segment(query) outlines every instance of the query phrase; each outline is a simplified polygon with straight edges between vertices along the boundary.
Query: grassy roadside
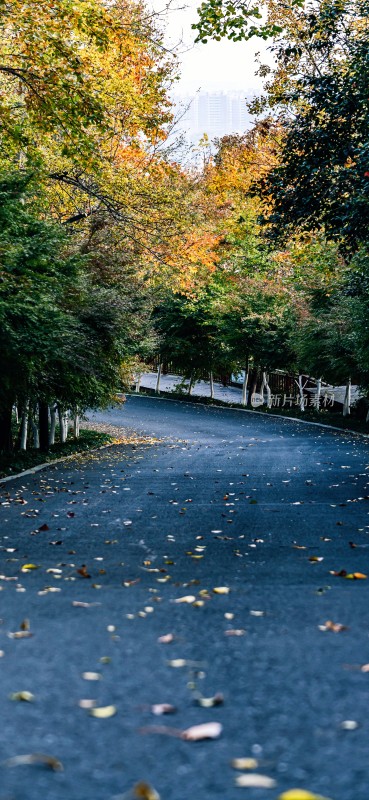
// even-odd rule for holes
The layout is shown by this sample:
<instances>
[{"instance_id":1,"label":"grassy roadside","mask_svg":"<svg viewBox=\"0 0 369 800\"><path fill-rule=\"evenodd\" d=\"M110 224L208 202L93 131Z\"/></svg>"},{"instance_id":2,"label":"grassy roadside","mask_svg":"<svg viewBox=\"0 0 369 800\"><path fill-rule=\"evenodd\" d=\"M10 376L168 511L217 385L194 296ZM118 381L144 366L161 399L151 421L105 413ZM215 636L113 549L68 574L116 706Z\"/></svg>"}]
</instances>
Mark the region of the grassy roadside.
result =
<instances>
[{"instance_id":1,"label":"grassy roadside","mask_svg":"<svg viewBox=\"0 0 369 800\"><path fill-rule=\"evenodd\" d=\"M0 453L0 479L8 476L14 474L14 475L43 463L90 450L114 442L114 437L104 432L93 430L86 430L82 429L78 439L70 438L64 444L56 443L50 447L47 453L31 448L26 451L14 451L8 454Z\"/></svg>"},{"instance_id":2,"label":"grassy roadside","mask_svg":"<svg viewBox=\"0 0 369 800\"><path fill-rule=\"evenodd\" d=\"M279 416L328 425L339 428L345 431L360 433L369 435L369 424L353 413L348 417L343 417L342 413L333 410L325 409L317 411L313 408L307 408L303 413L299 407L294 406L293 408L271 408L261 407L254 409L248 408L247 410L260 414L272 416ZM210 406L243 409L242 405L238 403L230 403L204 396L196 395L189 396L185 394L173 392L161 392L159 396L186 403L197 403ZM154 389L142 388L139 393L158 397Z\"/></svg>"}]
</instances>

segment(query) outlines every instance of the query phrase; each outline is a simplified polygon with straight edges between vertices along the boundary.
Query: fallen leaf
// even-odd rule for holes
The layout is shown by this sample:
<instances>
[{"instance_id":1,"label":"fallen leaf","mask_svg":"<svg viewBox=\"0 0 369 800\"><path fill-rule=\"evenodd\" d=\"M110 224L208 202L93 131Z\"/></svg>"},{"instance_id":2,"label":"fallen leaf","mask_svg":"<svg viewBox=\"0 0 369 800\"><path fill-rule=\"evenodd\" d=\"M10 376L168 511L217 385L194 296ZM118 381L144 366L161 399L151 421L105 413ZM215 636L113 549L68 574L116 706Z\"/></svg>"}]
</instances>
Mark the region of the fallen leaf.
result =
<instances>
[{"instance_id":1,"label":"fallen leaf","mask_svg":"<svg viewBox=\"0 0 369 800\"><path fill-rule=\"evenodd\" d=\"M246 634L246 630L244 629L227 629L229 630L225 630L224 632L226 636L235 636L237 637L242 636Z\"/></svg>"},{"instance_id":2,"label":"fallen leaf","mask_svg":"<svg viewBox=\"0 0 369 800\"><path fill-rule=\"evenodd\" d=\"M323 561L323 557L314 556L310 556L309 559L310 562L314 563Z\"/></svg>"},{"instance_id":3,"label":"fallen leaf","mask_svg":"<svg viewBox=\"0 0 369 800\"><path fill-rule=\"evenodd\" d=\"M183 731L181 737L186 741L199 741L209 739L214 739L218 738L221 734L222 730L222 725L218 722L211 722L193 726Z\"/></svg>"},{"instance_id":4,"label":"fallen leaf","mask_svg":"<svg viewBox=\"0 0 369 800\"><path fill-rule=\"evenodd\" d=\"M86 671L88 672L83 672L81 677L85 680L90 681L97 681L102 679L102 675L99 673Z\"/></svg>"},{"instance_id":5,"label":"fallen leaf","mask_svg":"<svg viewBox=\"0 0 369 800\"><path fill-rule=\"evenodd\" d=\"M77 569L77 573L83 577L84 578L91 578L91 575L87 572L87 568L86 565L82 565L81 568Z\"/></svg>"},{"instance_id":6,"label":"fallen leaf","mask_svg":"<svg viewBox=\"0 0 369 800\"><path fill-rule=\"evenodd\" d=\"M36 753L32 754L28 754L16 756L9 759L5 762L5 765L10 767L24 765L42 765L49 768L54 771L63 771L64 768L62 763L55 757L40 753Z\"/></svg>"},{"instance_id":7,"label":"fallen leaf","mask_svg":"<svg viewBox=\"0 0 369 800\"><path fill-rule=\"evenodd\" d=\"M156 715L171 714L176 712L177 711L176 707L170 704L164 703L160 704L155 704L151 706L151 712Z\"/></svg>"},{"instance_id":8,"label":"fallen leaf","mask_svg":"<svg viewBox=\"0 0 369 800\"><path fill-rule=\"evenodd\" d=\"M324 797L320 795L317 795L305 790L295 788L297 789L291 789L279 795L277 800L329 800L329 798Z\"/></svg>"},{"instance_id":9,"label":"fallen leaf","mask_svg":"<svg viewBox=\"0 0 369 800\"><path fill-rule=\"evenodd\" d=\"M96 705L96 700L92 699L80 699L78 703L79 707L85 709L90 709L95 707Z\"/></svg>"},{"instance_id":10,"label":"fallen leaf","mask_svg":"<svg viewBox=\"0 0 369 800\"><path fill-rule=\"evenodd\" d=\"M248 774L241 774L235 778L235 786L243 788L263 788L268 789L275 788L276 784L275 780L267 776L256 773L252 773Z\"/></svg>"},{"instance_id":11,"label":"fallen leaf","mask_svg":"<svg viewBox=\"0 0 369 800\"><path fill-rule=\"evenodd\" d=\"M215 587L213 588L213 592L217 594L228 594L230 591L229 587L223 586L219 586L221 587Z\"/></svg>"},{"instance_id":12,"label":"fallen leaf","mask_svg":"<svg viewBox=\"0 0 369 800\"><path fill-rule=\"evenodd\" d=\"M224 697L222 693L217 693L211 697L204 697L200 695L195 696L195 702L200 706L206 708L222 705L224 702Z\"/></svg>"},{"instance_id":13,"label":"fallen leaf","mask_svg":"<svg viewBox=\"0 0 369 800\"><path fill-rule=\"evenodd\" d=\"M30 564L25 564L21 567L21 571L24 572L28 572L33 570L37 570L39 567L39 566L32 563L28 563Z\"/></svg>"},{"instance_id":14,"label":"fallen leaf","mask_svg":"<svg viewBox=\"0 0 369 800\"><path fill-rule=\"evenodd\" d=\"M173 659L175 660L167 661L168 665L174 668L180 668L186 666L187 662L185 659Z\"/></svg>"},{"instance_id":15,"label":"fallen leaf","mask_svg":"<svg viewBox=\"0 0 369 800\"><path fill-rule=\"evenodd\" d=\"M173 642L174 638L174 635L171 633L169 633L158 637L157 642L163 644L167 644Z\"/></svg>"},{"instance_id":16,"label":"fallen leaf","mask_svg":"<svg viewBox=\"0 0 369 800\"><path fill-rule=\"evenodd\" d=\"M232 760L231 765L234 769L241 770L256 769L259 765L258 761L254 758L247 757L245 758L237 758Z\"/></svg>"},{"instance_id":17,"label":"fallen leaf","mask_svg":"<svg viewBox=\"0 0 369 800\"><path fill-rule=\"evenodd\" d=\"M160 796L156 790L150 785L144 782L138 782L133 788L133 796L136 798L140 798L140 800L160 800Z\"/></svg>"},{"instance_id":18,"label":"fallen leaf","mask_svg":"<svg viewBox=\"0 0 369 800\"><path fill-rule=\"evenodd\" d=\"M35 697L31 692L27 691L19 691L21 692L16 692L11 694L10 697L11 700L16 701L33 702L35 698Z\"/></svg>"},{"instance_id":19,"label":"fallen leaf","mask_svg":"<svg viewBox=\"0 0 369 800\"><path fill-rule=\"evenodd\" d=\"M174 600L173 602L178 603L186 603L190 604L195 602L196 601L196 597L193 595L187 595L182 597L181 597Z\"/></svg>"},{"instance_id":20,"label":"fallen leaf","mask_svg":"<svg viewBox=\"0 0 369 800\"><path fill-rule=\"evenodd\" d=\"M7 634L8 638L14 639L18 639L29 638L33 636L33 635L34 634L29 631L25 631L21 630L20 631L12 632L8 632Z\"/></svg>"},{"instance_id":21,"label":"fallen leaf","mask_svg":"<svg viewBox=\"0 0 369 800\"><path fill-rule=\"evenodd\" d=\"M333 621L329 620L323 625L319 626L320 631L321 630L327 630L335 632L341 632L347 630L347 626L343 625L339 623L334 623Z\"/></svg>"},{"instance_id":22,"label":"fallen leaf","mask_svg":"<svg viewBox=\"0 0 369 800\"><path fill-rule=\"evenodd\" d=\"M113 716L117 713L117 708L113 704L108 706L100 707L95 707L91 708L89 712L91 716L98 718L103 719L109 718Z\"/></svg>"}]
</instances>

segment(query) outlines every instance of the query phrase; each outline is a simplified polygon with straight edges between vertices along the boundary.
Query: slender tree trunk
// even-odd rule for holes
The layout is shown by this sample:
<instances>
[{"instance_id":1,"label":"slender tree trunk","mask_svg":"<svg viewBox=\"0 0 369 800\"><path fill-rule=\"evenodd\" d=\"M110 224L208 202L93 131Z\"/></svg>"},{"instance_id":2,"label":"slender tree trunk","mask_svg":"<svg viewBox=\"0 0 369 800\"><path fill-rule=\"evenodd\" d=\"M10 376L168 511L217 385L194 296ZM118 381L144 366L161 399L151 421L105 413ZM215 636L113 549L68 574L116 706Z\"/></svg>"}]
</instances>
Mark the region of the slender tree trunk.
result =
<instances>
[{"instance_id":1,"label":"slender tree trunk","mask_svg":"<svg viewBox=\"0 0 369 800\"><path fill-rule=\"evenodd\" d=\"M74 417L73 423L74 437L76 439L78 439L80 435L80 417L78 413L76 413Z\"/></svg>"},{"instance_id":2,"label":"slender tree trunk","mask_svg":"<svg viewBox=\"0 0 369 800\"><path fill-rule=\"evenodd\" d=\"M135 392L138 393L140 392L140 388L142 376L140 373L137 377L137 379L135 385Z\"/></svg>"},{"instance_id":3,"label":"slender tree trunk","mask_svg":"<svg viewBox=\"0 0 369 800\"><path fill-rule=\"evenodd\" d=\"M56 413L57 407L54 403L50 408L50 422L49 441L49 445L53 445L55 442L56 417Z\"/></svg>"},{"instance_id":4,"label":"slender tree trunk","mask_svg":"<svg viewBox=\"0 0 369 800\"><path fill-rule=\"evenodd\" d=\"M192 395L193 388L194 384L194 377L193 373L191 373L190 380L188 388L188 395Z\"/></svg>"},{"instance_id":5,"label":"slender tree trunk","mask_svg":"<svg viewBox=\"0 0 369 800\"><path fill-rule=\"evenodd\" d=\"M257 387L258 374L258 370L254 369L251 373L250 384L250 389L248 393L247 402L247 407L251 406L251 400L252 396L255 392Z\"/></svg>"},{"instance_id":6,"label":"slender tree trunk","mask_svg":"<svg viewBox=\"0 0 369 800\"><path fill-rule=\"evenodd\" d=\"M345 394L343 408L343 416L347 416L350 415L351 411L351 379L349 379L346 385L346 389Z\"/></svg>"},{"instance_id":7,"label":"slender tree trunk","mask_svg":"<svg viewBox=\"0 0 369 800\"><path fill-rule=\"evenodd\" d=\"M48 404L43 401L39 401L39 444L41 452L47 452L49 445L49 413Z\"/></svg>"},{"instance_id":8,"label":"slender tree trunk","mask_svg":"<svg viewBox=\"0 0 369 800\"><path fill-rule=\"evenodd\" d=\"M17 402L14 407L15 419L17 426L19 423L19 417L18 402Z\"/></svg>"},{"instance_id":9,"label":"slender tree trunk","mask_svg":"<svg viewBox=\"0 0 369 800\"><path fill-rule=\"evenodd\" d=\"M322 380L320 377L316 382L317 386L316 393L316 410L320 411L320 403L322 384Z\"/></svg>"},{"instance_id":10,"label":"slender tree trunk","mask_svg":"<svg viewBox=\"0 0 369 800\"><path fill-rule=\"evenodd\" d=\"M269 378L265 371L263 374L264 387L265 386L267 397L267 408L271 408L272 406L272 396L270 387L268 382Z\"/></svg>"},{"instance_id":11,"label":"slender tree trunk","mask_svg":"<svg viewBox=\"0 0 369 800\"><path fill-rule=\"evenodd\" d=\"M10 402L9 406L0 410L0 451L10 452L13 448L12 431L11 427L12 421L12 403Z\"/></svg>"},{"instance_id":12,"label":"slender tree trunk","mask_svg":"<svg viewBox=\"0 0 369 800\"><path fill-rule=\"evenodd\" d=\"M59 406L58 408L58 412L60 432L60 441L61 443L65 443L67 439L68 428L67 425L67 417L66 412L62 411L62 410Z\"/></svg>"},{"instance_id":13,"label":"slender tree trunk","mask_svg":"<svg viewBox=\"0 0 369 800\"><path fill-rule=\"evenodd\" d=\"M158 368L157 379L156 384L156 388L155 390L158 395L160 391L160 383L162 371L162 363L159 363Z\"/></svg>"},{"instance_id":14,"label":"slender tree trunk","mask_svg":"<svg viewBox=\"0 0 369 800\"><path fill-rule=\"evenodd\" d=\"M209 374L210 388L210 398L213 399L214 399L214 380L213 373L211 370Z\"/></svg>"},{"instance_id":15,"label":"slender tree trunk","mask_svg":"<svg viewBox=\"0 0 369 800\"><path fill-rule=\"evenodd\" d=\"M28 426L29 412L29 404L27 400L22 415L21 421L20 440L20 450L26 450L27 448Z\"/></svg>"},{"instance_id":16,"label":"slender tree trunk","mask_svg":"<svg viewBox=\"0 0 369 800\"><path fill-rule=\"evenodd\" d=\"M242 398L241 400L242 406L246 406L247 402L247 389L249 377L249 367L248 360L247 358L244 374L244 376L242 388Z\"/></svg>"},{"instance_id":17,"label":"slender tree trunk","mask_svg":"<svg viewBox=\"0 0 369 800\"><path fill-rule=\"evenodd\" d=\"M40 445L39 438L39 430L33 418L31 417L30 419L33 436L33 443L34 449L39 449Z\"/></svg>"},{"instance_id":18,"label":"slender tree trunk","mask_svg":"<svg viewBox=\"0 0 369 800\"><path fill-rule=\"evenodd\" d=\"M303 393L303 389L304 387L302 381L302 376L303 375L299 374L298 379L299 396L300 400L300 410L303 411L305 410L305 401Z\"/></svg>"}]
</instances>

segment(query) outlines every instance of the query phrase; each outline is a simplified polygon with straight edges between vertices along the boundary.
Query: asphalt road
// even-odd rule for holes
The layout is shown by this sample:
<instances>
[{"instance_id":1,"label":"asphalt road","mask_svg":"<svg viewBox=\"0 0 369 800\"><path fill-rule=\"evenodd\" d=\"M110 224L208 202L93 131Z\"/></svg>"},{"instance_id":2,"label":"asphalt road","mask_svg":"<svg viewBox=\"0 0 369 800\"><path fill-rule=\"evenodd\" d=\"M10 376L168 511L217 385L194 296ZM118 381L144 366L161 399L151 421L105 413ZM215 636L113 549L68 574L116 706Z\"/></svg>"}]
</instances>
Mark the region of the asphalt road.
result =
<instances>
[{"instance_id":1,"label":"asphalt road","mask_svg":"<svg viewBox=\"0 0 369 800\"><path fill-rule=\"evenodd\" d=\"M330 571L369 574L369 449L365 438L231 409L211 408L134 396L121 409L94 416L163 440L139 446L116 446L0 486L1 501L0 628L0 800L108 800L130 797L129 791L138 781L148 781L165 800L273 800L292 786L307 789L336 800L369 800L369 673L361 668L369 662L369 580L334 576ZM275 788L239 788L234 782L240 774L231 765L232 758L256 758L252 772L275 780ZM222 724L222 734L214 740L188 741L178 732L209 721ZM63 762L62 772L38 763L13 763L14 756L43 753ZM96 719L79 702L94 699L98 707L115 706L115 715ZM198 698L223 694L225 703L203 708ZM176 706L176 713L157 716L151 706L164 703ZM12 693L32 692L33 702L11 699ZM172 633L173 641L161 644L157 638ZM99 674L99 680L85 679L90 672ZM196 602L175 602L190 595Z\"/></svg>"}]
</instances>

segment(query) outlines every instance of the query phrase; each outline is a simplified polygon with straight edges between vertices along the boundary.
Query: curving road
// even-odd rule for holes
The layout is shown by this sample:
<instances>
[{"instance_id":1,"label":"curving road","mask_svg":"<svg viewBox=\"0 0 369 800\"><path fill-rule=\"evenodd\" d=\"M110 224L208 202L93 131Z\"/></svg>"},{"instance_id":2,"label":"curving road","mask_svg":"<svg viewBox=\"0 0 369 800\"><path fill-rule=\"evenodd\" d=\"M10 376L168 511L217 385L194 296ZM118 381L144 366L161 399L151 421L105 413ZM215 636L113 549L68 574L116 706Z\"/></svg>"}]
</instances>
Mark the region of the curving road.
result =
<instances>
[{"instance_id":1,"label":"curving road","mask_svg":"<svg viewBox=\"0 0 369 800\"><path fill-rule=\"evenodd\" d=\"M369 788L369 673L361 668L369 662L369 580L332 575L333 571L369 575L369 452L367 439L321 428L245 412L132 396L123 409L92 415L96 420L130 428L151 437L144 445L112 447L0 486L1 545L0 710L0 800L115 800L133 797L129 789L141 779L153 785L163 800L275 800L281 792L297 786L336 800L367 800ZM232 758L256 758L252 772L276 782L272 788L239 788ZM208 741L185 741L178 732L211 721L223 725L221 737ZM62 762L64 769L56 771L37 763L14 764L13 757L44 752ZM93 718L80 700L95 700L98 707L114 706L117 713L107 718ZM151 706L164 703L176 706L176 714L156 716ZM198 699L222 693L225 703L205 708ZM33 703L10 698L11 694L27 691L34 695ZM157 638L171 633L174 639L161 644ZM192 595L196 603L175 601ZM87 680L85 673L97 673L99 679Z\"/></svg>"}]
</instances>

